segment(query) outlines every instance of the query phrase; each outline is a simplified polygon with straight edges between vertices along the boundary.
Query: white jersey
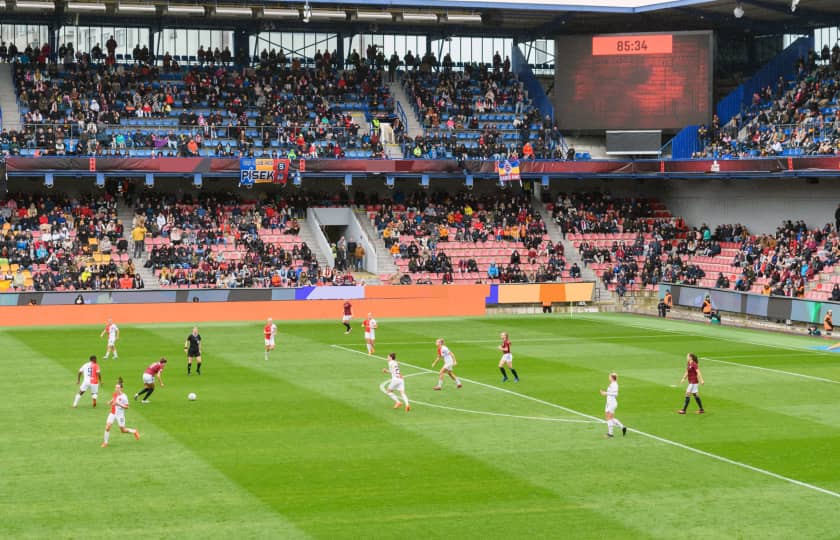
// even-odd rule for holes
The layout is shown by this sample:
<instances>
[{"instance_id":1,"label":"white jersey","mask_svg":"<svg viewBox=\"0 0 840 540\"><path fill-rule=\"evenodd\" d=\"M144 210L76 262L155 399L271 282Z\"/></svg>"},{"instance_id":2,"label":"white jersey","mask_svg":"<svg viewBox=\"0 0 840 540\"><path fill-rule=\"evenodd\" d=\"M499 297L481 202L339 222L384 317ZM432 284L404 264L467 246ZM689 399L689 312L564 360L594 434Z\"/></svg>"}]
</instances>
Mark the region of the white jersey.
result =
<instances>
[{"instance_id":1,"label":"white jersey","mask_svg":"<svg viewBox=\"0 0 840 540\"><path fill-rule=\"evenodd\" d=\"M81 366L78 373L82 373L84 382L89 384L94 373L97 369L98 365L91 362L87 362Z\"/></svg>"},{"instance_id":2,"label":"white jersey","mask_svg":"<svg viewBox=\"0 0 840 540\"><path fill-rule=\"evenodd\" d=\"M378 325L376 320L371 317L364 322L365 333L365 337L369 339L375 339L375 331Z\"/></svg>"},{"instance_id":3,"label":"white jersey","mask_svg":"<svg viewBox=\"0 0 840 540\"><path fill-rule=\"evenodd\" d=\"M451 352L447 346L443 345L440 348L440 355L443 359L444 363L444 367L451 368L454 364L454 358Z\"/></svg>"},{"instance_id":4,"label":"white jersey","mask_svg":"<svg viewBox=\"0 0 840 540\"><path fill-rule=\"evenodd\" d=\"M400 380L403 378L401 374L399 365L397 361L393 360L388 360L388 370L391 375L392 381Z\"/></svg>"},{"instance_id":5,"label":"white jersey","mask_svg":"<svg viewBox=\"0 0 840 540\"><path fill-rule=\"evenodd\" d=\"M118 329L117 325L112 323L108 327L108 336L110 341L114 341L117 337Z\"/></svg>"},{"instance_id":6,"label":"white jersey","mask_svg":"<svg viewBox=\"0 0 840 540\"><path fill-rule=\"evenodd\" d=\"M619 390L618 382L613 381L608 387L606 391L606 399L605 412L614 413L617 407L617 398Z\"/></svg>"},{"instance_id":7,"label":"white jersey","mask_svg":"<svg viewBox=\"0 0 840 540\"><path fill-rule=\"evenodd\" d=\"M122 428L126 425L125 410L129 404L128 398L126 394L122 393L116 397L114 404L109 413L106 423L109 425L115 422Z\"/></svg>"},{"instance_id":8,"label":"white jersey","mask_svg":"<svg viewBox=\"0 0 840 540\"><path fill-rule=\"evenodd\" d=\"M125 410L129 405L129 401L127 396L124 392L117 397L114 408L114 412L115 416L120 417L125 415Z\"/></svg>"}]
</instances>

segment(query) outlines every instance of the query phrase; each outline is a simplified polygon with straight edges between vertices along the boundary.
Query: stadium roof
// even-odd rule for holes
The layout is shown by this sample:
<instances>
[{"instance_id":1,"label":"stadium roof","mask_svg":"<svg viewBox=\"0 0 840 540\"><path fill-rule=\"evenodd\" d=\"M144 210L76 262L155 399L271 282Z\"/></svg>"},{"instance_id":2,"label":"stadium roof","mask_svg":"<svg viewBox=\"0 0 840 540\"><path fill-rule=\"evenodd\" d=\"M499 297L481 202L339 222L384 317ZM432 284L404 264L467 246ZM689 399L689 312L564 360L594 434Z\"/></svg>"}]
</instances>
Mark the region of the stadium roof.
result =
<instances>
[{"instance_id":1,"label":"stadium roof","mask_svg":"<svg viewBox=\"0 0 840 540\"><path fill-rule=\"evenodd\" d=\"M261 0L229 0L209 2L178 0L148 2L108 0L66 2L0 0L0 17L7 23L17 22L62 24L69 20L81 25L108 25L215 28L245 28L252 32L267 29L283 29L289 31L339 31L344 34L361 33L424 33L430 35L487 35L516 37L521 41L567 34L611 33L715 29L722 32L757 35L805 33L814 28L840 25L840 0L645 0L308 0L283 1ZM304 6L311 3L313 16L309 23L303 20ZM737 4L743 9L742 17L736 17L734 10Z\"/></svg>"}]
</instances>

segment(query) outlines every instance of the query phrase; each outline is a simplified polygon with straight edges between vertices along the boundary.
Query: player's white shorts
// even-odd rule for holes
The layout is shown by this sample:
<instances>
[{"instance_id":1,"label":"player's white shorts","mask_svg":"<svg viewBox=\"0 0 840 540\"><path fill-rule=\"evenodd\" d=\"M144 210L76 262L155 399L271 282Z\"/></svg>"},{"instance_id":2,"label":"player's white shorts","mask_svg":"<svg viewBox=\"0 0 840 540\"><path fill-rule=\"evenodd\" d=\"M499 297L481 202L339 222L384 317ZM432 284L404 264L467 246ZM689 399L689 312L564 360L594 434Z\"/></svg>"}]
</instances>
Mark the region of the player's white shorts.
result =
<instances>
[{"instance_id":1,"label":"player's white shorts","mask_svg":"<svg viewBox=\"0 0 840 540\"><path fill-rule=\"evenodd\" d=\"M387 388L390 391L398 391L402 392L405 390L404 379L392 379Z\"/></svg>"},{"instance_id":2,"label":"player's white shorts","mask_svg":"<svg viewBox=\"0 0 840 540\"><path fill-rule=\"evenodd\" d=\"M510 353L504 353L501 358L501 362L512 364L513 358L512 354Z\"/></svg>"},{"instance_id":3,"label":"player's white shorts","mask_svg":"<svg viewBox=\"0 0 840 540\"><path fill-rule=\"evenodd\" d=\"M116 338L113 338L109 337L107 346L110 347L114 347L115 345Z\"/></svg>"},{"instance_id":4,"label":"player's white shorts","mask_svg":"<svg viewBox=\"0 0 840 540\"><path fill-rule=\"evenodd\" d=\"M125 427L126 422L124 414L109 413L106 423L108 424L112 424L116 421L120 427Z\"/></svg>"},{"instance_id":5,"label":"player's white shorts","mask_svg":"<svg viewBox=\"0 0 840 540\"><path fill-rule=\"evenodd\" d=\"M94 384L84 380L80 386L80 391L85 391L90 390L93 396L97 396L99 384L98 383Z\"/></svg>"},{"instance_id":6,"label":"player's white shorts","mask_svg":"<svg viewBox=\"0 0 840 540\"><path fill-rule=\"evenodd\" d=\"M443 370L444 369L450 371L455 368L454 367L454 362L451 360L444 360Z\"/></svg>"},{"instance_id":7,"label":"player's white shorts","mask_svg":"<svg viewBox=\"0 0 840 540\"><path fill-rule=\"evenodd\" d=\"M265 346L268 347L274 347L275 345L275 339L273 338L267 338L269 339L265 339Z\"/></svg>"},{"instance_id":8,"label":"player's white shorts","mask_svg":"<svg viewBox=\"0 0 840 540\"><path fill-rule=\"evenodd\" d=\"M144 373L142 377L144 384L154 384L155 379L153 374Z\"/></svg>"},{"instance_id":9,"label":"player's white shorts","mask_svg":"<svg viewBox=\"0 0 840 540\"><path fill-rule=\"evenodd\" d=\"M342 321L346 323L347 322L349 322L352 318L352 316L350 315L345 315L342 317Z\"/></svg>"},{"instance_id":10,"label":"player's white shorts","mask_svg":"<svg viewBox=\"0 0 840 540\"><path fill-rule=\"evenodd\" d=\"M606 401L605 412L612 413L614 413L617 408L618 403L616 399L614 398L608 397Z\"/></svg>"},{"instance_id":11,"label":"player's white shorts","mask_svg":"<svg viewBox=\"0 0 840 540\"><path fill-rule=\"evenodd\" d=\"M364 336L366 340L369 340L374 341L375 339L375 332L373 331L369 331L371 332L365 332Z\"/></svg>"},{"instance_id":12,"label":"player's white shorts","mask_svg":"<svg viewBox=\"0 0 840 540\"><path fill-rule=\"evenodd\" d=\"M698 393L698 384L694 383L696 384L688 384L686 391L687 394L691 394Z\"/></svg>"}]
</instances>

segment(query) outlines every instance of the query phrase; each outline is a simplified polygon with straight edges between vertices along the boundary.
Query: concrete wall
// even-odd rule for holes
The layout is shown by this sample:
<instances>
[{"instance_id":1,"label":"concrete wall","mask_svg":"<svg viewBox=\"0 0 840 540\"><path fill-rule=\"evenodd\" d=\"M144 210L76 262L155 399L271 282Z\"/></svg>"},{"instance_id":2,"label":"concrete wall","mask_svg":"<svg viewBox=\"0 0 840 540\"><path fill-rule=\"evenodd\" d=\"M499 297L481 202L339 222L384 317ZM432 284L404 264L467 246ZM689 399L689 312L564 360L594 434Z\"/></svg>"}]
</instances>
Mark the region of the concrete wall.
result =
<instances>
[{"instance_id":1,"label":"concrete wall","mask_svg":"<svg viewBox=\"0 0 840 540\"><path fill-rule=\"evenodd\" d=\"M340 208L331 208L318 207L309 209L308 213L315 216L320 225L327 226L347 226L345 238L349 243L352 239L362 244L366 253L364 258L363 269L368 272L377 273L377 265L376 248L365 233L352 210L346 207Z\"/></svg>"}]
</instances>

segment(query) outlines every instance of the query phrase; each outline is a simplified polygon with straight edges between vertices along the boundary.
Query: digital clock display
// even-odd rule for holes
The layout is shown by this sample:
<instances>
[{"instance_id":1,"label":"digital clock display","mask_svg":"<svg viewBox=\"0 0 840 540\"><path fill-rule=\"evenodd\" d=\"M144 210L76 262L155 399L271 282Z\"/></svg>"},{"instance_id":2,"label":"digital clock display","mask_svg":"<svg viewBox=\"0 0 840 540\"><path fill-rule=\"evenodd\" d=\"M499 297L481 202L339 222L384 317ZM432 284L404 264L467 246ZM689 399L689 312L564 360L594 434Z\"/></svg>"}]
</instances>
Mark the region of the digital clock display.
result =
<instances>
[{"instance_id":1,"label":"digital clock display","mask_svg":"<svg viewBox=\"0 0 840 540\"><path fill-rule=\"evenodd\" d=\"M692 124L709 123L712 114L713 34L707 31L691 32L582 35L555 35L555 53L558 60L555 69L554 102L556 120L562 129L578 131L625 130L677 130Z\"/></svg>"},{"instance_id":2,"label":"digital clock display","mask_svg":"<svg viewBox=\"0 0 840 540\"><path fill-rule=\"evenodd\" d=\"M630 55L672 54L673 49L673 36L669 34L641 34L637 35L624 35L592 36L592 56Z\"/></svg>"}]
</instances>

